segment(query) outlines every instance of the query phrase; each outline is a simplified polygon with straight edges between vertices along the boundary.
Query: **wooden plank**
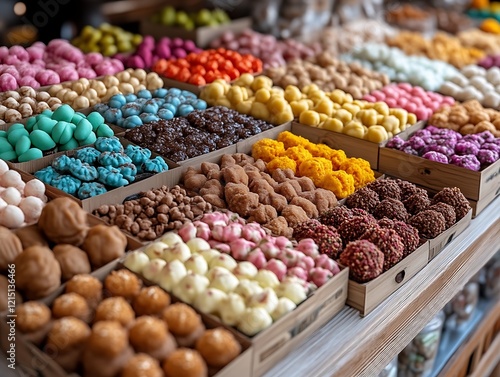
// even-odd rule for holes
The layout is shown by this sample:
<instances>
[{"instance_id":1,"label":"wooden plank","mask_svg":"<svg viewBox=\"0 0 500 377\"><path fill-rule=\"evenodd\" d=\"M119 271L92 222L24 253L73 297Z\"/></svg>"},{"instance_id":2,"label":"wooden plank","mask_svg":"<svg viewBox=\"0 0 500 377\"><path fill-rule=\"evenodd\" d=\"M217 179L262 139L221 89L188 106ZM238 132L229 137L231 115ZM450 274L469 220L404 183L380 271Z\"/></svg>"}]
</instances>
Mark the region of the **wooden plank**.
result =
<instances>
[{"instance_id":1,"label":"wooden plank","mask_svg":"<svg viewBox=\"0 0 500 377\"><path fill-rule=\"evenodd\" d=\"M486 376L497 377L499 376L500 354L500 334L497 334L493 342L488 350L484 355L481 360L478 366L471 375L471 377L482 377Z\"/></svg>"}]
</instances>

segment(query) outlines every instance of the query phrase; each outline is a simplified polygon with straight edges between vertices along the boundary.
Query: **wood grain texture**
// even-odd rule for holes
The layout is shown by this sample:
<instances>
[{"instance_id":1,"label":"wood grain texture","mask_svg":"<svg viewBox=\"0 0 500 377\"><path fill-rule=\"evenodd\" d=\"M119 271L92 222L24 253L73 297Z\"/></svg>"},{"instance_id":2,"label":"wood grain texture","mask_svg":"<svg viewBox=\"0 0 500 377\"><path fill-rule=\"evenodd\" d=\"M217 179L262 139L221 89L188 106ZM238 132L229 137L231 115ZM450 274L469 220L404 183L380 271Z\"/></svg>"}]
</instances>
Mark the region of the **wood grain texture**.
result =
<instances>
[{"instance_id":1,"label":"wood grain texture","mask_svg":"<svg viewBox=\"0 0 500 377\"><path fill-rule=\"evenodd\" d=\"M322 328L279 362L264 375L268 377L291 376L309 376L370 377L377 376L380 372L420 331L429 321L463 286L500 248L500 201L498 197L480 216L473 220L467 230L457 237L421 271L366 317L361 318L356 310L346 307Z\"/></svg>"}]
</instances>

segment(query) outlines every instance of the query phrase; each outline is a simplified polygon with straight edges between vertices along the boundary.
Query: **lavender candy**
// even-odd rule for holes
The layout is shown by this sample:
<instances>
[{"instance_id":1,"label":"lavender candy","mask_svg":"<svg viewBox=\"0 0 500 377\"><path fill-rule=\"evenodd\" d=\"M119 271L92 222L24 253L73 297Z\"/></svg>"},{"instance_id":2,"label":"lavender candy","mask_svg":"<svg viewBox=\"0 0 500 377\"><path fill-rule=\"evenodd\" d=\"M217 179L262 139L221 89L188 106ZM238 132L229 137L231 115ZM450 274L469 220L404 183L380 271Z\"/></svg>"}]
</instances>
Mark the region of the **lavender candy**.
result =
<instances>
[{"instance_id":1,"label":"lavender candy","mask_svg":"<svg viewBox=\"0 0 500 377\"><path fill-rule=\"evenodd\" d=\"M424 137L430 137L432 135L431 132L430 130L429 132L429 128L436 128L433 126L429 126L425 129L423 129L416 131L413 135L413 136Z\"/></svg>"},{"instance_id":2,"label":"lavender candy","mask_svg":"<svg viewBox=\"0 0 500 377\"><path fill-rule=\"evenodd\" d=\"M499 153L496 151L485 149L480 149L477 154L476 153L477 158L483 167L489 166L490 165L496 162L499 158Z\"/></svg>"},{"instance_id":3,"label":"lavender candy","mask_svg":"<svg viewBox=\"0 0 500 377\"><path fill-rule=\"evenodd\" d=\"M475 155L469 154L467 155L462 155L464 156L456 155L451 157L450 163L460 167L475 171L479 171L481 167L481 165L479 161Z\"/></svg>"},{"instance_id":4,"label":"lavender candy","mask_svg":"<svg viewBox=\"0 0 500 377\"><path fill-rule=\"evenodd\" d=\"M424 154L428 152L437 152L444 155L449 159L451 156L455 154L454 149L448 147L444 145L433 144L435 145L431 145L424 147L421 153Z\"/></svg>"},{"instance_id":5,"label":"lavender candy","mask_svg":"<svg viewBox=\"0 0 500 377\"><path fill-rule=\"evenodd\" d=\"M485 142L485 143L481 145L481 149L490 150L498 153L499 155L500 153L500 144L499 144L492 142Z\"/></svg>"},{"instance_id":6,"label":"lavender candy","mask_svg":"<svg viewBox=\"0 0 500 377\"><path fill-rule=\"evenodd\" d=\"M424 140L424 139L417 136L413 136L408 140L409 144L414 150L418 151L425 147L427 143Z\"/></svg>"},{"instance_id":7,"label":"lavender candy","mask_svg":"<svg viewBox=\"0 0 500 377\"><path fill-rule=\"evenodd\" d=\"M468 134L463 137L461 141L465 141L475 143L479 148L483 142L483 139L479 136L476 134Z\"/></svg>"},{"instance_id":8,"label":"lavender candy","mask_svg":"<svg viewBox=\"0 0 500 377\"><path fill-rule=\"evenodd\" d=\"M403 139L398 136L396 136L387 142L386 146L387 148L398 149L398 150L401 149L405 142Z\"/></svg>"},{"instance_id":9,"label":"lavender candy","mask_svg":"<svg viewBox=\"0 0 500 377\"><path fill-rule=\"evenodd\" d=\"M479 150L479 146L475 143L471 141L464 141L462 140L455 145L455 153L459 154L460 155L475 155L477 154Z\"/></svg>"},{"instance_id":10,"label":"lavender candy","mask_svg":"<svg viewBox=\"0 0 500 377\"><path fill-rule=\"evenodd\" d=\"M495 140L495 136L489 131L487 130L477 134L475 134L479 137L485 142L492 142Z\"/></svg>"},{"instance_id":11,"label":"lavender candy","mask_svg":"<svg viewBox=\"0 0 500 377\"><path fill-rule=\"evenodd\" d=\"M423 154L422 157L429 160L441 163L443 163L447 164L448 162L448 157L445 155L439 152L434 151L430 151Z\"/></svg>"}]
</instances>

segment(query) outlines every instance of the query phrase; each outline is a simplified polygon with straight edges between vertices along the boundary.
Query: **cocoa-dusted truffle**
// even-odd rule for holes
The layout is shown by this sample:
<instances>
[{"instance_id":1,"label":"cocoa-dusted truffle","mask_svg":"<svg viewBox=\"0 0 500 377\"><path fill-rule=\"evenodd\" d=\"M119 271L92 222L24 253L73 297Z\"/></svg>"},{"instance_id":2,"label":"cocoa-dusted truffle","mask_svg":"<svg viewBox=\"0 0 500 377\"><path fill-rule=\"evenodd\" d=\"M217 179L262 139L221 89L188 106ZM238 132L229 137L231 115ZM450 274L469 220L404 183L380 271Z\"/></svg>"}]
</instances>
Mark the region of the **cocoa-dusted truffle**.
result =
<instances>
[{"instance_id":1,"label":"cocoa-dusted truffle","mask_svg":"<svg viewBox=\"0 0 500 377\"><path fill-rule=\"evenodd\" d=\"M130 343L137 352L142 352L160 360L166 359L176 348L176 343L171 333L169 333L167 324L159 318L151 316L142 316L137 318L130 329L129 336Z\"/></svg>"},{"instance_id":2,"label":"cocoa-dusted truffle","mask_svg":"<svg viewBox=\"0 0 500 377\"><path fill-rule=\"evenodd\" d=\"M347 206L341 205L328 210L321 215L318 219L321 223L329 226L333 226L337 228L349 218L352 217L352 212Z\"/></svg>"},{"instance_id":3,"label":"cocoa-dusted truffle","mask_svg":"<svg viewBox=\"0 0 500 377\"><path fill-rule=\"evenodd\" d=\"M404 222L396 220L392 220L388 218L383 218L378 221L378 225L382 228L391 229L395 230L401 239L405 247L403 254L403 259L419 247L420 239L418 230L414 227Z\"/></svg>"},{"instance_id":4,"label":"cocoa-dusted truffle","mask_svg":"<svg viewBox=\"0 0 500 377\"><path fill-rule=\"evenodd\" d=\"M471 208L470 204L462 193L459 188L455 187L446 187L435 195L433 198L433 203L437 203L439 202L448 204L452 206L455 210L456 216L456 220L458 221L467 215Z\"/></svg>"},{"instance_id":5,"label":"cocoa-dusted truffle","mask_svg":"<svg viewBox=\"0 0 500 377\"><path fill-rule=\"evenodd\" d=\"M367 240L357 240L349 243L347 245L340 255L339 262L343 265L349 267L350 278L360 283L367 282L376 278L382 273L384 262L384 254L374 244Z\"/></svg>"},{"instance_id":6,"label":"cocoa-dusted truffle","mask_svg":"<svg viewBox=\"0 0 500 377\"><path fill-rule=\"evenodd\" d=\"M427 193L425 190L419 190L418 192L408 197L403 203L405 207L410 214L414 215L428 208L431 203Z\"/></svg>"},{"instance_id":7,"label":"cocoa-dusted truffle","mask_svg":"<svg viewBox=\"0 0 500 377\"><path fill-rule=\"evenodd\" d=\"M56 245L53 249L54 254L61 267L62 277L63 281L67 281L77 274L87 274L91 272L91 268L89 260L87 255L84 251L77 247L72 245L66 244L59 244L61 245Z\"/></svg>"},{"instance_id":8,"label":"cocoa-dusted truffle","mask_svg":"<svg viewBox=\"0 0 500 377\"><path fill-rule=\"evenodd\" d=\"M387 198L391 198L399 200L401 199L401 190L398 184L394 180L390 179L378 179L369 183L366 187L374 191L378 194L380 200L383 200Z\"/></svg>"},{"instance_id":9,"label":"cocoa-dusted truffle","mask_svg":"<svg viewBox=\"0 0 500 377\"><path fill-rule=\"evenodd\" d=\"M0 226L0 238L3 242L0 242L0 271L7 270L9 264L12 264L17 256L22 253L23 249L21 241L15 233L10 231L7 227Z\"/></svg>"},{"instance_id":10,"label":"cocoa-dusted truffle","mask_svg":"<svg viewBox=\"0 0 500 377\"><path fill-rule=\"evenodd\" d=\"M358 240L361 236L363 234L370 228L378 226L376 220L373 216L369 215L363 216L354 216L348 219L338 227L338 231L345 245L346 244L352 241Z\"/></svg>"},{"instance_id":11,"label":"cocoa-dusted truffle","mask_svg":"<svg viewBox=\"0 0 500 377\"><path fill-rule=\"evenodd\" d=\"M394 179L394 180L398 185L401 191L401 199L402 201L406 199L410 196L419 192L421 189L419 188L414 184L408 181L403 180L399 179Z\"/></svg>"},{"instance_id":12,"label":"cocoa-dusted truffle","mask_svg":"<svg viewBox=\"0 0 500 377\"><path fill-rule=\"evenodd\" d=\"M407 211L404 205L400 200L389 198L383 200L378 204L372 214L378 219L385 217L395 220L406 221L409 216Z\"/></svg>"},{"instance_id":13,"label":"cocoa-dusted truffle","mask_svg":"<svg viewBox=\"0 0 500 377\"><path fill-rule=\"evenodd\" d=\"M131 325L135 318L135 313L130 304L122 297L111 297L102 301L97 307L95 313L94 322L105 321L114 321L119 322L122 326L126 328Z\"/></svg>"},{"instance_id":14,"label":"cocoa-dusted truffle","mask_svg":"<svg viewBox=\"0 0 500 377\"><path fill-rule=\"evenodd\" d=\"M195 348L203 357L209 366L217 368L222 368L228 364L238 356L241 352L241 346L231 332L223 328L216 328L208 330L197 340Z\"/></svg>"},{"instance_id":15,"label":"cocoa-dusted truffle","mask_svg":"<svg viewBox=\"0 0 500 377\"><path fill-rule=\"evenodd\" d=\"M90 322L92 314L87 302L83 297L76 293L66 293L56 298L52 306L52 314L54 318L61 318L71 316L79 319L85 322Z\"/></svg>"},{"instance_id":16,"label":"cocoa-dusted truffle","mask_svg":"<svg viewBox=\"0 0 500 377\"><path fill-rule=\"evenodd\" d=\"M355 192L347 198L345 203L347 207L352 208L358 208L363 209L370 213L372 213L376 207L380 202L379 195L374 191L367 187L363 187Z\"/></svg>"},{"instance_id":17,"label":"cocoa-dusted truffle","mask_svg":"<svg viewBox=\"0 0 500 377\"><path fill-rule=\"evenodd\" d=\"M43 341L51 327L51 310L46 305L41 302L35 301L28 301L28 302L18 305L16 309L17 318L16 319L16 328L22 333L26 340L38 345Z\"/></svg>"},{"instance_id":18,"label":"cocoa-dusted truffle","mask_svg":"<svg viewBox=\"0 0 500 377\"><path fill-rule=\"evenodd\" d=\"M445 219L446 229L447 229L456 223L456 215L454 207L448 204L441 202L439 202L432 205L427 209L432 210L434 210L442 214Z\"/></svg>"},{"instance_id":19,"label":"cocoa-dusted truffle","mask_svg":"<svg viewBox=\"0 0 500 377\"><path fill-rule=\"evenodd\" d=\"M432 210L426 210L420 212L409 219L408 223L413 226L418 230L421 237L429 239L434 238L441 233L446 229L446 222L444 216L440 213L436 211Z\"/></svg>"},{"instance_id":20,"label":"cocoa-dusted truffle","mask_svg":"<svg viewBox=\"0 0 500 377\"><path fill-rule=\"evenodd\" d=\"M15 233L20 240L24 249L28 248L28 247L37 245L42 246L48 246L48 243L44 235L39 227L35 225L31 226L28 226L16 229Z\"/></svg>"},{"instance_id":21,"label":"cocoa-dusted truffle","mask_svg":"<svg viewBox=\"0 0 500 377\"><path fill-rule=\"evenodd\" d=\"M94 268L98 268L114 260L119 258L125 254L127 243L127 239L117 226L107 226L102 224L91 227L83 243L82 248L88 254L91 264Z\"/></svg>"},{"instance_id":22,"label":"cocoa-dusted truffle","mask_svg":"<svg viewBox=\"0 0 500 377\"><path fill-rule=\"evenodd\" d=\"M207 365L198 351L186 348L179 348L170 355L163 363L163 370L166 377L177 377L181 376L188 377L207 377L208 375Z\"/></svg>"},{"instance_id":23,"label":"cocoa-dusted truffle","mask_svg":"<svg viewBox=\"0 0 500 377\"><path fill-rule=\"evenodd\" d=\"M337 230L333 227L322 224L316 219L312 219L307 221L306 221L299 224L294 228L293 235L297 241L307 238L313 239L318 246L319 252L327 255L331 258L335 259L342 249L342 240Z\"/></svg>"},{"instance_id":24,"label":"cocoa-dusted truffle","mask_svg":"<svg viewBox=\"0 0 500 377\"><path fill-rule=\"evenodd\" d=\"M364 233L360 238L370 241L380 249L384 255L383 271L387 271L396 264L403 258L404 245L401 239L395 230L391 229L376 227L378 228L371 228Z\"/></svg>"}]
</instances>

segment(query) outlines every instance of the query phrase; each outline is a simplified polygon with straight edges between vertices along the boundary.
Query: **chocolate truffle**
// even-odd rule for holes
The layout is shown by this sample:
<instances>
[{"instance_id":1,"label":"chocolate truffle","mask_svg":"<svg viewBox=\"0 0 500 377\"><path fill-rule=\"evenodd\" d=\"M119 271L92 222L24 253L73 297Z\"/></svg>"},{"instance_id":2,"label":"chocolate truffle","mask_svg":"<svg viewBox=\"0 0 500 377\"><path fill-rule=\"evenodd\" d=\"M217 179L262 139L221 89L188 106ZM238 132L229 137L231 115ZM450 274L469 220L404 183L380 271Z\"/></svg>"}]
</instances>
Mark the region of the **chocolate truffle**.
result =
<instances>
[{"instance_id":1,"label":"chocolate truffle","mask_svg":"<svg viewBox=\"0 0 500 377\"><path fill-rule=\"evenodd\" d=\"M32 226L28 226L20 228L15 230L15 233L21 241L23 249L27 248L31 246L42 246L49 247L47 240L39 227L35 225Z\"/></svg>"},{"instance_id":2,"label":"chocolate truffle","mask_svg":"<svg viewBox=\"0 0 500 377\"><path fill-rule=\"evenodd\" d=\"M96 278L90 275L86 274L80 274L72 277L66 284L66 288L65 292L68 293L74 292L85 298L91 308L95 308L102 299L102 283Z\"/></svg>"},{"instance_id":3,"label":"chocolate truffle","mask_svg":"<svg viewBox=\"0 0 500 377\"><path fill-rule=\"evenodd\" d=\"M361 239L365 239L373 243L384 255L384 260L383 271L387 271L396 264L403 258L404 249L404 245L401 239L395 230L377 227L367 230L361 237Z\"/></svg>"},{"instance_id":4,"label":"chocolate truffle","mask_svg":"<svg viewBox=\"0 0 500 377\"><path fill-rule=\"evenodd\" d=\"M90 228L81 248L88 254L91 264L94 268L98 268L124 255L127 245L127 239L117 226L108 226L100 224Z\"/></svg>"},{"instance_id":5,"label":"chocolate truffle","mask_svg":"<svg viewBox=\"0 0 500 377\"><path fill-rule=\"evenodd\" d=\"M87 255L84 251L77 247L72 245L66 244L59 244L54 247L53 250L55 257L59 263L61 267L61 272L63 281L66 281L70 279L74 276L80 274L87 274L91 272L91 268L89 260Z\"/></svg>"},{"instance_id":6,"label":"chocolate truffle","mask_svg":"<svg viewBox=\"0 0 500 377\"><path fill-rule=\"evenodd\" d=\"M139 294L142 287L142 282L139 277L130 271L125 269L112 271L106 278L105 277L104 286L106 293L112 296L119 296L123 297L130 302Z\"/></svg>"},{"instance_id":7,"label":"chocolate truffle","mask_svg":"<svg viewBox=\"0 0 500 377\"><path fill-rule=\"evenodd\" d=\"M379 196L376 192L367 187L364 187L358 190L357 190L351 195L347 198L345 203L347 207L352 208L359 208L371 213L373 212L380 201Z\"/></svg>"},{"instance_id":8,"label":"chocolate truffle","mask_svg":"<svg viewBox=\"0 0 500 377\"><path fill-rule=\"evenodd\" d=\"M394 180L390 179L378 179L369 183L366 187L374 191L378 194L380 200L385 200L383 199L391 198L399 200L401 199L401 190L398 184Z\"/></svg>"},{"instance_id":9,"label":"chocolate truffle","mask_svg":"<svg viewBox=\"0 0 500 377\"><path fill-rule=\"evenodd\" d=\"M396 220L392 220L387 218L383 218L378 221L378 225L382 228L392 229L395 230L398 235L401 239L405 247L403 254L403 258L404 258L411 253L416 250L420 242L420 238L418 230L414 227L404 222Z\"/></svg>"},{"instance_id":10,"label":"chocolate truffle","mask_svg":"<svg viewBox=\"0 0 500 377\"><path fill-rule=\"evenodd\" d=\"M2 241L0 244L0 271L5 271L8 269L8 265L13 263L16 257L22 253L23 249L21 241L15 233L11 231L6 227L0 226L0 238Z\"/></svg>"},{"instance_id":11,"label":"chocolate truffle","mask_svg":"<svg viewBox=\"0 0 500 377\"><path fill-rule=\"evenodd\" d=\"M446 228L446 222L444 216L440 213L436 211L432 210L426 210L420 212L409 219L408 224L412 225L418 230L421 237L429 239L434 238L444 231Z\"/></svg>"},{"instance_id":12,"label":"chocolate truffle","mask_svg":"<svg viewBox=\"0 0 500 377\"><path fill-rule=\"evenodd\" d=\"M424 190L420 190L418 193L411 195L403 201L405 207L410 214L414 215L428 208L431 203L428 197L428 193Z\"/></svg>"},{"instance_id":13,"label":"chocolate truffle","mask_svg":"<svg viewBox=\"0 0 500 377\"><path fill-rule=\"evenodd\" d=\"M51 311L45 304L37 301L31 301L18 305L16 309L17 318L16 319L16 328L22 333L26 340L35 344L39 345L45 338L50 329L51 324Z\"/></svg>"},{"instance_id":14,"label":"chocolate truffle","mask_svg":"<svg viewBox=\"0 0 500 377\"><path fill-rule=\"evenodd\" d=\"M445 219L446 229L447 229L456 223L456 215L454 207L448 204L441 202L439 202L432 205L427 209L432 210L434 210L442 214Z\"/></svg>"},{"instance_id":15,"label":"chocolate truffle","mask_svg":"<svg viewBox=\"0 0 500 377\"><path fill-rule=\"evenodd\" d=\"M352 217L352 211L347 207L343 205L339 205L323 213L318 219L322 223L329 226L333 226L338 229L339 225L343 223L349 218Z\"/></svg>"},{"instance_id":16,"label":"chocolate truffle","mask_svg":"<svg viewBox=\"0 0 500 377\"><path fill-rule=\"evenodd\" d=\"M343 265L349 268L349 272L350 278L360 283L367 282L376 278L382 273L384 262L384 254L374 244L367 240L357 240L349 243L340 255L339 262Z\"/></svg>"},{"instance_id":17,"label":"chocolate truffle","mask_svg":"<svg viewBox=\"0 0 500 377\"><path fill-rule=\"evenodd\" d=\"M401 199L402 201L406 199L410 196L419 192L421 189L419 188L414 184L410 182L404 180L398 179L393 180L397 183L401 191Z\"/></svg>"},{"instance_id":18,"label":"chocolate truffle","mask_svg":"<svg viewBox=\"0 0 500 377\"><path fill-rule=\"evenodd\" d=\"M364 234L366 230L373 227L377 227L377 222L373 216L369 215L365 216L354 216L350 218L339 226L338 231L345 245L350 242L359 239L363 233Z\"/></svg>"},{"instance_id":19,"label":"chocolate truffle","mask_svg":"<svg viewBox=\"0 0 500 377\"><path fill-rule=\"evenodd\" d=\"M121 372L120 377L164 377L164 375L161 367L159 361L146 354L142 353L138 353L131 358L127 363Z\"/></svg>"},{"instance_id":20,"label":"chocolate truffle","mask_svg":"<svg viewBox=\"0 0 500 377\"><path fill-rule=\"evenodd\" d=\"M137 352L144 352L157 359L162 360L166 359L176 348L176 343L174 338L168 331L168 327L166 323L160 319L152 316L144 316L137 318L130 328L129 338L131 344Z\"/></svg>"},{"instance_id":21,"label":"chocolate truffle","mask_svg":"<svg viewBox=\"0 0 500 377\"><path fill-rule=\"evenodd\" d=\"M433 203L445 203L451 205L455 210L456 216L456 220L458 221L467 215L471 208L471 207L468 201L462 193L459 188L455 187L446 187L435 195L433 198Z\"/></svg>"},{"instance_id":22,"label":"chocolate truffle","mask_svg":"<svg viewBox=\"0 0 500 377\"><path fill-rule=\"evenodd\" d=\"M400 200L388 198L381 201L376 207L373 213L376 218L379 219L386 217L394 220L405 221L408 219L408 214L404 205Z\"/></svg>"},{"instance_id":23,"label":"chocolate truffle","mask_svg":"<svg viewBox=\"0 0 500 377\"><path fill-rule=\"evenodd\" d=\"M71 316L80 319L85 322L90 322L92 313L85 298L76 293L65 293L54 300L52 307L52 313L55 318L62 318Z\"/></svg>"},{"instance_id":24,"label":"chocolate truffle","mask_svg":"<svg viewBox=\"0 0 500 377\"><path fill-rule=\"evenodd\" d=\"M145 315L160 315L163 311L170 303L170 296L164 290L157 286L150 286L142 289L138 295L134 298L133 303L133 307L135 311L138 316Z\"/></svg>"},{"instance_id":25,"label":"chocolate truffle","mask_svg":"<svg viewBox=\"0 0 500 377\"><path fill-rule=\"evenodd\" d=\"M327 255L331 258L335 259L342 249L342 240L337 230L333 227L322 224L317 220L312 219L301 223L294 227L293 236L298 241L307 238L313 239L318 246L319 252Z\"/></svg>"}]
</instances>

